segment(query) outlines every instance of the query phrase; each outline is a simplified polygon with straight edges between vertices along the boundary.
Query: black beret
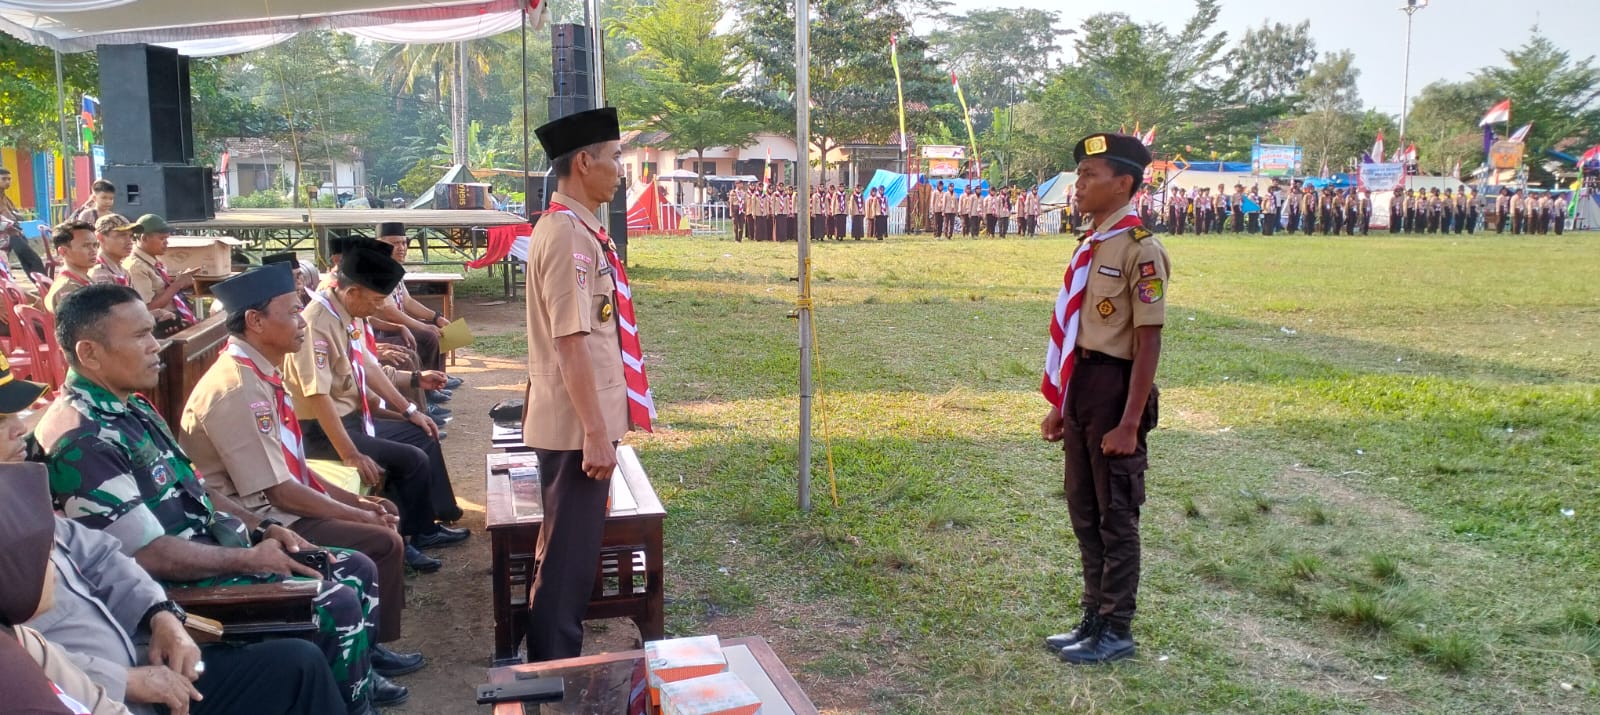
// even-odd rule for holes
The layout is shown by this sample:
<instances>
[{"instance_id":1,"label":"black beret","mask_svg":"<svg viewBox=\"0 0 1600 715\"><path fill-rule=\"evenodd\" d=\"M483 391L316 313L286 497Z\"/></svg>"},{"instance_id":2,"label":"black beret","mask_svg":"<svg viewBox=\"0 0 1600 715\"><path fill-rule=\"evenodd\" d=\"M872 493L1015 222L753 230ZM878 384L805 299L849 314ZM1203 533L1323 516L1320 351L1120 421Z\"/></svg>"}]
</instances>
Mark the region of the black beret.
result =
<instances>
[{"instance_id":1,"label":"black beret","mask_svg":"<svg viewBox=\"0 0 1600 715\"><path fill-rule=\"evenodd\" d=\"M263 256L260 263L264 266L279 263L284 263L291 264L291 267L298 267L298 259L296 253L292 252L282 252Z\"/></svg>"},{"instance_id":2,"label":"black beret","mask_svg":"<svg viewBox=\"0 0 1600 715\"><path fill-rule=\"evenodd\" d=\"M547 157L553 160L581 148L597 143L620 140L620 130L616 109L612 107L603 107L569 115L547 123L537 128L535 132Z\"/></svg>"},{"instance_id":3,"label":"black beret","mask_svg":"<svg viewBox=\"0 0 1600 715\"><path fill-rule=\"evenodd\" d=\"M211 293L232 313L254 306L295 290L294 276L288 263L278 262L252 269L215 284L210 289Z\"/></svg>"},{"instance_id":4,"label":"black beret","mask_svg":"<svg viewBox=\"0 0 1600 715\"><path fill-rule=\"evenodd\" d=\"M394 236L406 236L406 227L404 223L398 222L380 222L377 226L377 236L381 237Z\"/></svg>"},{"instance_id":5,"label":"black beret","mask_svg":"<svg viewBox=\"0 0 1600 715\"><path fill-rule=\"evenodd\" d=\"M383 251L357 249L346 253L340 266L339 272L359 285L386 295L393 292L405 275L405 267L391 257L386 245Z\"/></svg>"},{"instance_id":6,"label":"black beret","mask_svg":"<svg viewBox=\"0 0 1600 715\"><path fill-rule=\"evenodd\" d=\"M1073 152L1075 161L1080 162L1087 158L1100 158L1119 163L1142 171L1153 161L1149 150L1139 138L1130 135L1113 133L1099 133L1088 136L1078 142Z\"/></svg>"}]
</instances>

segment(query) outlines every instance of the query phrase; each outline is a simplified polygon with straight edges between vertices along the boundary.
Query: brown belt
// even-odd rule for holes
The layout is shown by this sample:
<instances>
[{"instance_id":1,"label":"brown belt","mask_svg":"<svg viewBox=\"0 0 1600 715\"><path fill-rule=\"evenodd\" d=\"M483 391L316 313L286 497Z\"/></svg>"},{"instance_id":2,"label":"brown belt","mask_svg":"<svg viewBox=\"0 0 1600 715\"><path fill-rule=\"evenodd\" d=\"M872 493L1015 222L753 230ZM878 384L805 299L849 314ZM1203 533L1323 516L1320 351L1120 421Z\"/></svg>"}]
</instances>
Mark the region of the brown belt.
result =
<instances>
[{"instance_id":1,"label":"brown belt","mask_svg":"<svg viewBox=\"0 0 1600 715\"><path fill-rule=\"evenodd\" d=\"M1078 359L1086 364L1111 364L1122 365L1131 364L1132 360L1118 357L1097 351L1077 347Z\"/></svg>"}]
</instances>

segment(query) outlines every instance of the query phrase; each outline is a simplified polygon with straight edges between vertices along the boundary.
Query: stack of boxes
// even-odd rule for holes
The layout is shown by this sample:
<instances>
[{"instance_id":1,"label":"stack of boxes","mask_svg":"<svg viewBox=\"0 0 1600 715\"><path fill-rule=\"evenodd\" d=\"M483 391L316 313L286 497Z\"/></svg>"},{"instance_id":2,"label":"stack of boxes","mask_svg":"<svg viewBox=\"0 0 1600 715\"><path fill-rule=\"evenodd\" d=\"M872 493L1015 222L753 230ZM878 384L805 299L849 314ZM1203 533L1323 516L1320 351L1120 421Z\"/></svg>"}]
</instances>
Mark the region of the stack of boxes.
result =
<instances>
[{"instance_id":1,"label":"stack of boxes","mask_svg":"<svg viewBox=\"0 0 1600 715\"><path fill-rule=\"evenodd\" d=\"M644 645L651 712L663 715L752 715L760 710L761 701L739 676L730 671L717 636L704 636L648 642Z\"/></svg>"}]
</instances>

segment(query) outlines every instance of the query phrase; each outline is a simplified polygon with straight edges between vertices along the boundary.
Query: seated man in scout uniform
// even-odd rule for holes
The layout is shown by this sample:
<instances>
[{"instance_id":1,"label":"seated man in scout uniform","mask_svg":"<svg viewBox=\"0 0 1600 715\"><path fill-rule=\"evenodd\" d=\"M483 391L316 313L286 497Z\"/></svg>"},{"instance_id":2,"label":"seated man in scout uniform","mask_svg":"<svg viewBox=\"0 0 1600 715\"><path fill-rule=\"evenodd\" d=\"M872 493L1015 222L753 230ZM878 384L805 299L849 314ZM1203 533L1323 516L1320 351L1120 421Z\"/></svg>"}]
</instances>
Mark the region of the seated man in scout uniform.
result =
<instances>
[{"instance_id":1,"label":"seated man in scout uniform","mask_svg":"<svg viewBox=\"0 0 1600 715\"><path fill-rule=\"evenodd\" d=\"M303 312L309 335L298 351L287 356L284 366L285 383L302 426L306 456L316 459L335 459L357 470L364 485L383 489L399 506L401 531L419 549L457 544L469 537L469 532L443 526L438 520L450 522L461 518L437 437L439 428L416 405L403 397L379 364L366 339L365 319L372 315L399 283L405 270L387 254L362 248L346 252L333 276L333 286L313 293ZM443 375L412 373L419 386L435 390L443 384ZM373 412L380 398L405 420L379 419Z\"/></svg>"},{"instance_id":2,"label":"seated man in scout uniform","mask_svg":"<svg viewBox=\"0 0 1600 715\"><path fill-rule=\"evenodd\" d=\"M377 622L377 567L361 553L336 549L327 550L332 579L293 559L291 554L318 550L294 532L261 519L228 500L216 500L228 512L216 509L193 465L149 402L138 393L157 387L160 361L153 319L137 293L127 287L99 283L79 290L63 301L57 313L56 332L70 369L61 393L43 415L34 433L46 459L57 509L84 526L105 531L120 540L122 549L151 575L169 584L221 585L268 582L294 576L321 580L315 603L319 645L334 674L349 712L405 701L409 691L369 671L368 634Z\"/></svg>"},{"instance_id":3,"label":"seated man in scout uniform","mask_svg":"<svg viewBox=\"0 0 1600 715\"><path fill-rule=\"evenodd\" d=\"M131 285L131 278L122 265L132 252L134 245L134 228L132 222L120 215L112 213L101 216L96 222L94 228L99 249L96 258L94 267L89 272L90 281L94 283L113 283L125 286Z\"/></svg>"},{"instance_id":4,"label":"seated man in scout uniform","mask_svg":"<svg viewBox=\"0 0 1600 715\"><path fill-rule=\"evenodd\" d=\"M133 224L138 244L122 264L129 277L131 287L135 289L155 317L162 334L171 334L196 323L196 318L185 292L193 287L195 274L199 267L188 269L174 276L169 273L161 258L166 251L170 228L161 216L146 213Z\"/></svg>"},{"instance_id":5,"label":"seated man in scout uniform","mask_svg":"<svg viewBox=\"0 0 1600 715\"><path fill-rule=\"evenodd\" d=\"M89 272L94 265L97 252L93 227L87 223L74 220L55 226L52 232L51 243L60 265L54 280L45 296L43 304L46 311L54 313L61 300L75 291L90 284Z\"/></svg>"},{"instance_id":6,"label":"seated man in scout uniform","mask_svg":"<svg viewBox=\"0 0 1600 715\"><path fill-rule=\"evenodd\" d=\"M419 369L444 372L445 368L443 356L439 349L441 330L450 323L439 311L434 311L412 297L402 280L390 297L391 306L387 306L379 315L392 322L401 324L411 332L420 361ZM394 259L404 266L409 245L405 224L397 222L386 222L378 224L378 241L390 247ZM448 394L439 394L457 388L463 381L458 377L448 377L444 390L430 391L429 401L448 401Z\"/></svg>"},{"instance_id":7,"label":"seated man in scout uniform","mask_svg":"<svg viewBox=\"0 0 1600 715\"><path fill-rule=\"evenodd\" d=\"M211 290L227 307L230 344L196 384L183 411L178 442L206 478L206 491L239 504L267 523L282 524L312 543L356 550L370 557L378 568L381 609L375 643L390 642L400 638L404 590L404 541L397 531L398 509L385 499L363 499L321 479L307 464L297 419L277 369L287 355L298 350L305 337L300 298L288 263L274 263L217 283ZM372 669L391 678L423 667L421 654L400 655L380 645L372 648Z\"/></svg>"}]
</instances>

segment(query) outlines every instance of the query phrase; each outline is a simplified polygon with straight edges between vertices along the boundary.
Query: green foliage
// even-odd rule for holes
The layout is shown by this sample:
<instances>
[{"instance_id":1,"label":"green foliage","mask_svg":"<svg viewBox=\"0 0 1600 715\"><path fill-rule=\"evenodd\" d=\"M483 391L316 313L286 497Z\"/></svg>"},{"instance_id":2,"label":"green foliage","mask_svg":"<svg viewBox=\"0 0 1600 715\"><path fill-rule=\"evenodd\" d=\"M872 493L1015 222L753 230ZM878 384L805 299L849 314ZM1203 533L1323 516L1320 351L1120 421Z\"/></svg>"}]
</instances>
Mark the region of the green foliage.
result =
<instances>
[{"instance_id":1,"label":"green foliage","mask_svg":"<svg viewBox=\"0 0 1600 715\"><path fill-rule=\"evenodd\" d=\"M1593 56L1576 61L1569 53L1558 48L1534 27L1530 39L1521 47L1505 53L1505 65L1483 68L1476 76L1502 97L1512 99L1512 129L1531 121L1534 126L1525 142L1528 151L1530 170L1535 180L1545 183L1550 178L1539 159L1545 151L1571 140L1580 147L1587 147L1600 137L1600 68L1595 67Z\"/></svg>"},{"instance_id":2,"label":"green foliage","mask_svg":"<svg viewBox=\"0 0 1600 715\"><path fill-rule=\"evenodd\" d=\"M281 208L290 207L294 205L288 196L280 191L263 190L254 192L246 196L233 197L230 201L230 207L235 208Z\"/></svg>"},{"instance_id":3,"label":"green foliage","mask_svg":"<svg viewBox=\"0 0 1600 715\"><path fill-rule=\"evenodd\" d=\"M1486 110L1503 98L1490 83L1480 78L1461 82L1437 82L1424 87L1412 104L1407 123L1407 139L1418 144L1419 168L1425 173L1440 173L1447 170L1460 157L1466 171L1482 161L1482 130L1478 128L1478 121Z\"/></svg>"},{"instance_id":4,"label":"green foliage","mask_svg":"<svg viewBox=\"0 0 1600 715\"><path fill-rule=\"evenodd\" d=\"M56 90L55 55L50 49L26 44L9 35L0 33L0 145L37 149L56 148L61 143L60 103ZM76 125L71 123L83 94L98 95L98 67L93 53L62 55L69 142L76 142Z\"/></svg>"},{"instance_id":5,"label":"green foliage","mask_svg":"<svg viewBox=\"0 0 1600 715\"><path fill-rule=\"evenodd\" d=\"M1305 147L1305 172L1317 172L1324 164L1332 171L1348 170L1347 164L1360 154L1364 141L1370 142L1371 136L1357 135L1362 121L1361 105L1357 85L1359 71L1354 66L1354 55L1347 50L1326 55L1312 66L1299 88L1304 113L1287 121L1286 134L1297 143Z\"/></svg>"},{"instance_id":6,"label":"green foliage","mask_svg":"<svg viewBox=\"0 0 1600 715\"><path fill-rule=\"evenodd\" d=\"M959 14L943 14L938 17L940 28L929 35L930 54L940 58L960 77L970 106L974 108L974 123L978 132L985 132L993 122L990 110L1014 105L1042 87L1046 77L1053 69L1052 58L1061 52L1060 40L1074 31L1058 29L1060 18L1058 12L1029 8L982 8Z\"/></svg>"}]
</instances>

